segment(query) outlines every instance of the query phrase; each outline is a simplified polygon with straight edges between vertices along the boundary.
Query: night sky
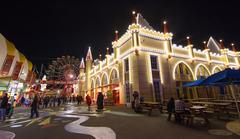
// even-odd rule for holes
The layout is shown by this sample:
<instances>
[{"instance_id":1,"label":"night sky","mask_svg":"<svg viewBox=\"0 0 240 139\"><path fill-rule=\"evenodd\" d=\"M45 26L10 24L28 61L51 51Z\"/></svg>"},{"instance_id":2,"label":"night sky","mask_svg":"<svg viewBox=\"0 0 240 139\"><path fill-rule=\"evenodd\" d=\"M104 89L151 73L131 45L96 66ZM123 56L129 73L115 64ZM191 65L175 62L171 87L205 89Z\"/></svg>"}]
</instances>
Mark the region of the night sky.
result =
<instances>
[{"instance_id":1,"label":"night sky","mask_svg":"<svg viewBox=\"0 0 240 139\"><path fill-rule=\"evenodd\" d=\"M170 31L174 34L174 38L173 42L179 44L185 44L185 39L187 35L191 36L195 47L202 48L202 40L206 40L212 35L216 40L223 39L226 46L233 42L240 47L240 14L238 1L228 0L224 2L211 0L211 2L200 0L198 2L195 0L190 1L178 0L176 3L169 0L163 0L153 1L149 0L143 1L139 0L131 1L116 0L112 1L92 1L84 2L79 0L74 2L57 0L51 2L41 2L41 3L29 1L13 2L5 2L1 1L0 6L1 19L0 22L0 31L6 38L14 43L18 50L24 54L33 64L39 67L42 63L46 65L54 58L64 55L71 55L78 58L85 57L88 46L92 47L94 56L96 59L99 53L105 53L106 47L111 47L111 43L114 39L114 32L117 28L120 36L125 32L132 19L131 11L134 10L141 13L154 29L162 31L162 20L168 20Z\"/></svg>"}]
</instances>

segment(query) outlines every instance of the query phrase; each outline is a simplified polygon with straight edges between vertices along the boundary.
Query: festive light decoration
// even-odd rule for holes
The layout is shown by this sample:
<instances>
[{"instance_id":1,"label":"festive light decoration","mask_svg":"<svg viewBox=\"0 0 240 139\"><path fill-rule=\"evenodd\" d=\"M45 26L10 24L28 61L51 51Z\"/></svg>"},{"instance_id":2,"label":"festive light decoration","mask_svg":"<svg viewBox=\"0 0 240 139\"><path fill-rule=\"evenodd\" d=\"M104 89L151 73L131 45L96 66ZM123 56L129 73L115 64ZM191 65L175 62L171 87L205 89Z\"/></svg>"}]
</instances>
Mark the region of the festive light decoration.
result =
<instances>
[{"instance_id":1,"label":"festive light decoration","mask_svg":"<svg viewBox=\"0 0 240 139\"><path fill-rule=\"evenodd\" d=\"M204 69L209 76L214 72L219 71L229 66L234 67L239 67L239 57L240 53L224 48L220 40L220 44L215 41L211 36L208 41L203 41L204 50L194 48L190 36L186 37L187 41L187 45L182 45L172 44L172 40L173 34L168 31L166 20L163 23L164 27L163 32L155 31L142 16L133 12L133 19L135 20L132 24L128 26L127 32L120 36L118 36L118 31L115 31L115 39L112 43L113 53L109 53L109 48L106 48L107 51L106 56L103 60L100 53L99 60L94 60L93 66L85 71L90 75L86 80L86 82L94 82L93 88L88 84L84 91L88 91L96 93L96 91L103 91L107 88L108 89L119 88L122 99L121 102L125 103L126 88L130 86L129 92L131 96L132 91L137 90L142 91L141 82L153 87L156 78L161 82L160 86L172 90L166 82L167 81L174 85L176 81L175 73L179 64L184 64L189 70L189 74L193 75L191 79L198 79L198 71ZM111 74L114 68L120 76L117 83L118 87L110 88ZM158 69L152 69L152 65L151 56L157 56L157 61ZM154 99L154 91L145 87L144 92L152 93ZM88 52L87 57L92 57L90 52ZM107 85L101 80L106 79ZM127 67L126 59L128 59L128 67ZM173 80L173 82L169 78L170 76ZM127 72L125 68L129 68ZM94 94L95 99L96 94Z\"/></svg>"}]
</instances>

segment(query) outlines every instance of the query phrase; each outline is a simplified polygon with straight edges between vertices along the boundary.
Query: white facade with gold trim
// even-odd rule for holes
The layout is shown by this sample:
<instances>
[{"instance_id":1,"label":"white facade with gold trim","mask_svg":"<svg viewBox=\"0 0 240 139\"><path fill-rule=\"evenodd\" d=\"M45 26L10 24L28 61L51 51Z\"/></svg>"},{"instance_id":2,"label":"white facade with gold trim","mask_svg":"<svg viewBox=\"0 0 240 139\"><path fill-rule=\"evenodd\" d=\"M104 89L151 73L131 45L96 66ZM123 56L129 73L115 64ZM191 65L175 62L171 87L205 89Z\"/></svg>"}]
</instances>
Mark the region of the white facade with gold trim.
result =
<instances>
[{"instance_id":1,"label":"white facade with gold trim","mask_svg":"<svg viewBox=\"0 0 240 139\"><path fill-rule=\"evenodd\" d=\"M101 91L104 93L110 90L114 90L117 91L118 103L123 104L130 103L132 100L132 95L133 91L138 91L145 101L161 101L173 97L177 98L178 97L193 98L204 97L204 94L198 94L198 89L194 88L191 89L187 88L182 88L182 85L187 82L195 80L202 76L208 76L214 73L222 70L228 67L235 68L239 68L239 52L235 52L228 49L220 49L220 45L211 36L207 44L208 49L202 50L198 50L191 45L184 46L173 44L172 40L173 34L171 33L164 33L153 30L141 23L137 22L137 24L131 24L128 28L127 32L118 39L112 43L113 53L111 54L107 54L105 59L101 60L94 60L88 57L86 61L86 65L85 74L81 73L80 74L85 77L83 83L85 87L83 87L91 96L96 99L97 92ZM213 95L208 96L209 97L217 97ZM158 64L153 67L152 67L154 63Z\"/></svg>"}]
</instances>

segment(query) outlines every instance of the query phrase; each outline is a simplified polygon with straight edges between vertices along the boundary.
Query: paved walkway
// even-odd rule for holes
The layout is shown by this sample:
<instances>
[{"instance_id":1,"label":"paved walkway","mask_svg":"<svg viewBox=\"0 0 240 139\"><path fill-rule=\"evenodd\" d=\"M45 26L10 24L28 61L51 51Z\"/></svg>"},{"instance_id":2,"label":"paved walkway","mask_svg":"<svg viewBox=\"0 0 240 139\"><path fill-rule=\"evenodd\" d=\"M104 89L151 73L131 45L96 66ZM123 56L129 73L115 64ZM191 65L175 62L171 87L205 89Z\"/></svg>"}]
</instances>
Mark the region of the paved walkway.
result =
<instances>
[{"instance_id":1,"label":"paved walkway","mask_svg":"<svg viewBox=\"0 0 240 139\"><path fill-rule=\"evenodd\" d=\"M239 137L235 131L232 125L236 126L237 128L239 123L231 122L226 124L226 122L213 119L210 120L210 125L206 126L202 125L202 119L196 119L193 127L188 127L184 125L167 121L167 114L160 114L159 111L153 111L151 118L145 114L136 114L130 109L123 106L118 106L106 107L105 111L101 113L96 112L96 107L92 107L92 111L88 111L86 106L78 106L71 104L58 108L51 108L40 110L40 117L36 119L29 119L29 109L21 108L16 109L13 117L4 123L0 123L0 134L3 139L30 139L34 137L34 139L50 138L53 139L65 139L69 138L73 139L77 139L81 138L86 139L131 139L135 138L142 139L157 139L161 138L168 139L182 138L187 139L200 139L204 138L219 139L238 139Z\"/></svg>"}]
</instances>

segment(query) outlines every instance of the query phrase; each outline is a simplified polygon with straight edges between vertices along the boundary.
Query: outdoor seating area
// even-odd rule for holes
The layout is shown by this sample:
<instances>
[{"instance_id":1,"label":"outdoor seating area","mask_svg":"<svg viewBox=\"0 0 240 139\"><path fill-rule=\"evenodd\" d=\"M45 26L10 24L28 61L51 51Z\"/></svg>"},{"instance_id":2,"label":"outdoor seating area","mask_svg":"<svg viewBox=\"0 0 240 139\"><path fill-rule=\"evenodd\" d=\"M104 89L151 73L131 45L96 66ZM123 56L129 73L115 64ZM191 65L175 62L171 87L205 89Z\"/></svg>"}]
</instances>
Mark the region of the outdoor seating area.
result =
<instances>
[{"instance_id":1,"label":"outdoor seating area","mask_svg":"<svg viewBox=\"0 0 240 139\"><path fill-rule=\"evenodd\" d=\"M202 86L209 87L213 86L216 87L228 86L231 92L226 93L221 91L216 93L220 94L213 97L209 97L189 99L186 98L178 100L173 100L173 110L169 110L169 100L165 99L161 102L141 102L139 106L141 107L141 112L147 111L148 116L152 116L152 110L159 110L161 114L166 113L170 114L170 120L172 115L174 115L175 120L177 123L181 123L188 126L193 126L197 120L203 125L207 125L211 124L211 119L226 121L236 120L236 119L240 118L239 111L240 104L239 91L240 90L238 87L240 80L240 71L230 69L226 69L222 71L212 75L205 79L199 79L202 81L196 81L189 83L185 84L184 87L199 87L197 86L204 87ZM176 104L179 101L181 101L180 110Z\"/></svg>"},{"instance_id":2,"label":"outdoor seating area","mask_svg":"<svg viewBox=\"0 0 240 139\"><path fill-rule=\"evenodd\" d=\"M162 112L162 104L161 104L158 102L143 102L139 104L141 105L140 106L143 110L147 110L148 111L148 115L151 116L153 110L159 110L161 114Z\"/></svg>"}]
</instances>

